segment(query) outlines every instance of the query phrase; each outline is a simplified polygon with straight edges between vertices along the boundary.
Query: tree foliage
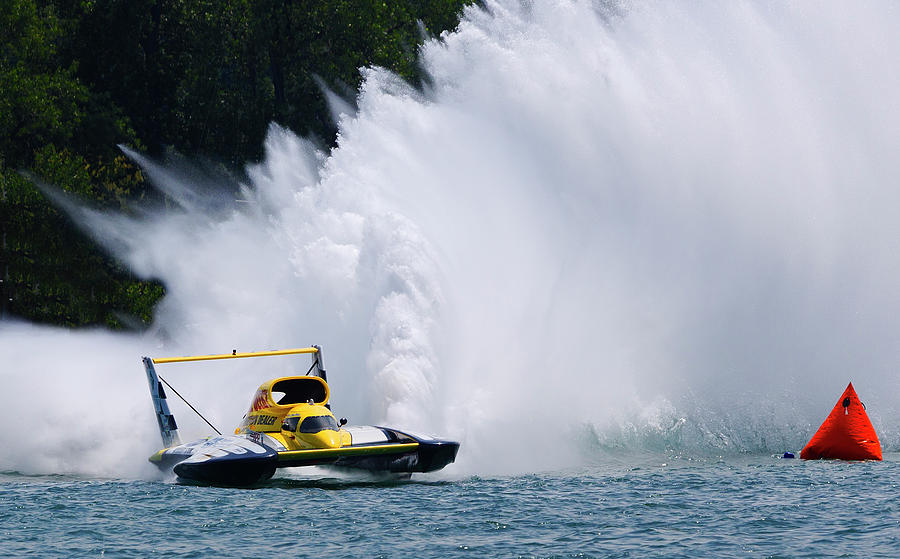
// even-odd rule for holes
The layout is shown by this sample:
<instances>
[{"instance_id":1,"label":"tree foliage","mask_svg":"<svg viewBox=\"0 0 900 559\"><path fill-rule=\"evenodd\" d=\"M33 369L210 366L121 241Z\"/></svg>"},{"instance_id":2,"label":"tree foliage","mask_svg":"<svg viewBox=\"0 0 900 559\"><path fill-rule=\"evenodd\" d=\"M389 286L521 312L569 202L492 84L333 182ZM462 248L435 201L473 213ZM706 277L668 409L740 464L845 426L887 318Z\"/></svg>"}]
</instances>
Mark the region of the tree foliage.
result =
<instances>
[{"instance_id":1,"label":"tree foliage","mask_svg":"<svg viewBox=\"0 0 900 559\"><path fill-rule=\"evenodd\" d=\"M18 316L38 321L69 325L101 324L115 328L150 321L153 305L165 292L159 283L138 281L79 232L20 171L25 171L101 207L122 208L151 193L143 175L115 147L123 143L157 156L172 152L215 159L234 169L259 157L267 125L274 121L329 144L336 134L319 84L354 92L360 83L360 67L375 65L387 67L412 83L418 82L417 48L422 28L434 36L455 26L461 7L473 0L321 0L314 2L295 0L5 0L0 3L0 316Z\"/></svg>"}]
</instances>

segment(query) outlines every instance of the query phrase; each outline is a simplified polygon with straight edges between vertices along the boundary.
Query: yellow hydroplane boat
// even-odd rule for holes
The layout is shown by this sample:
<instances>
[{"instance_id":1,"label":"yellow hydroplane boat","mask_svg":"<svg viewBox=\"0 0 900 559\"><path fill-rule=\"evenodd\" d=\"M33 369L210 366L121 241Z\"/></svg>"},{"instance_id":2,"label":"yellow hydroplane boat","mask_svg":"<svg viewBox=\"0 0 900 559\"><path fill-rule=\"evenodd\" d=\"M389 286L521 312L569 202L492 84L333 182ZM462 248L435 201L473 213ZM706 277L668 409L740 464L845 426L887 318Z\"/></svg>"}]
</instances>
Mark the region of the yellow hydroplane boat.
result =
<instances>
[{"instance_id":1,"label":"yellow hydroplane boat","mask_svg":"<svg viewBox=\"0 0 900 559\"><path fill-rule=\"evenodd\" d=\"M346 419L336 420L330 408L330 394L320 346L262 352L166 358L143 358L164 448L149 458L163 470L173 469L180 478L203 483L243 486L256 484L272 477L277 468L314 465L322 465L396 474L436 471L454 461L459 447L459 442L440 440L379 426L346 426ZM162 380L156 373L155 364L283 355L311 354L312 365L305 375L275 378L262 384L253 397L250 408L232 435L211 436L181 445L174 416L170 413Z\"/></svg>"}]
</instances>

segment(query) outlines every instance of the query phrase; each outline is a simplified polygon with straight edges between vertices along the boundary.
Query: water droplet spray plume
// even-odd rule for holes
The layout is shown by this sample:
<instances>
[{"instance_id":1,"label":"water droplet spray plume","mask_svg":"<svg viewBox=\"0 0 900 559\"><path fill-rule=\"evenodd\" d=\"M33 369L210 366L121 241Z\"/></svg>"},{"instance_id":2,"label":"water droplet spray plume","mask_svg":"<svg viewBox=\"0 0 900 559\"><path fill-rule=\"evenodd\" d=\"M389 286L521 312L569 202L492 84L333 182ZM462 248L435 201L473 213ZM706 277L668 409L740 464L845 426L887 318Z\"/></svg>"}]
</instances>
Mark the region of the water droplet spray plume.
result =
<instances>
[{"instance_id":1,"label":"water droplet spray plume","mask_svg":"<svg viewBox=\"0 0 900 559\"><path fill-rule=\"evenodd\" d=\"M897 447L900 286L900 164L892 151L900 144L900 74L891 70L900 56L900 11L894 4L713 3L673 4L487 1L486 9L468 8L458 29L421 47L429 84L419 92L384 70L366 69L356 114L341 116L339 146L327 154L276 125L269 130L265 161L249 168L239 204L200 192L195 175L130 154L180 207L134 219L74 209L79 220L138 274L164 280L168 293L145 336L74 332L8 323L1 326L3 414L29 436L7 428L2 469L133 475L158 442L138 356L262 349L320 343L325 347L336 412L356 422L379 422L462 440L457 471L478 473L564 467L630 449L696 454L798 450L852 378L888 451ZM238 364L171 371L169 378L227 431L238 421L259 381L302 368L294 363L262 371ZM177 411L187 435L205 432L185 411ZM41 410L30 425L21 423L35 404Z\"/></svg>"}]
</instances>

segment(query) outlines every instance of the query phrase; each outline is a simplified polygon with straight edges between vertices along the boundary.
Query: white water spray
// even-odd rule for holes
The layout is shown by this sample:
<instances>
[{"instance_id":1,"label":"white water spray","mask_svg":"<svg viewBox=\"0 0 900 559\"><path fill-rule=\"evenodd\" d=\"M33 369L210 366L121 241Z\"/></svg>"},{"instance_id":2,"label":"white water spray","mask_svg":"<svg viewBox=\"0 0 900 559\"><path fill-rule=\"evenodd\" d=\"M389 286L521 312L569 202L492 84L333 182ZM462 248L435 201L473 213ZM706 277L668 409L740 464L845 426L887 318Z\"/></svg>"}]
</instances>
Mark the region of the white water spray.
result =
<instances>
[{"instance_id":1,"label":"white water spray","mask_svg":"<svg viewBox=\"0 0 900 559\"><path fill-rule=\"evenodd\" d=\"M900 143L900 77L892 70L900 52L900 10L890 3L844 4L763 3L628 4L614 9L585 2L555 1L528 3L499 1L467 10L458 30L422 46L430 87L419 93L382 70L367 70L356 115L341 117L339 147L327 155L281 128L270 130L264 163L251 169L239 203L196 194L195 178L132 155L183 207L138 221L83 212L84 223L138 274L163 279L169 294L157 310L154 331L142 338L3 327L4 383L19 386L28 370L33 388L49 394L70 375L91 379L78 394L92 393L111 379L136 378L106 393L124 403L101 410L55 399L35 437L45 437L50 424L71 424L72 455L92 464L86 440L114 453L120 433L98 427L99 416L122 420L155 445L139 354L239 351L322 343L338 412L356 422L381 422L461 439L460 470L474 472L569 466L582 460L585 447L672 449L684 453L797 450L824 417L848 381L853 380L888 451L897 448L899 331L900 166L891 149ZM238 420L255 385L271 375L237 364L210 383L206 371L162 373L188 394L200 394L211 416L228 429ZM95 466L62 466L12 435L3 435L6 446L16 448L2 467L27 471L98 471ZM118 356L114 363L94 360L97 351ZM62 351L73 338L83 355ZM76 408L86 415L82 422L69 421ZM6 395L3 410L19 410Z\"/></svg>"}]
</instances>

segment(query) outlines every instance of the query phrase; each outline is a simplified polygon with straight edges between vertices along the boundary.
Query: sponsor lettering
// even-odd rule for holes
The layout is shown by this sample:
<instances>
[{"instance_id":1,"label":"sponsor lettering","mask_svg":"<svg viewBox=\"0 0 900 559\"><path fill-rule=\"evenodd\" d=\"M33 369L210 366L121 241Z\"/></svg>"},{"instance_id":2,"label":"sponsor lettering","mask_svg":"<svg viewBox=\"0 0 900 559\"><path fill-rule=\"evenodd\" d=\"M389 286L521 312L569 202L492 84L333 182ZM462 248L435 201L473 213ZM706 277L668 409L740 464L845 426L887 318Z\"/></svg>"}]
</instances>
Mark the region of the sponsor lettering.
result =
<instances>
[{"instance_id":1,"label":"sponsor lettering","mask_svg":"<svg viewBox=\"0 0 900 559\"><path fill-rule=\"evenodd\" d=\"M254 397L251 407L251 412L259 411L268 407L267 397L267 393L265 389L259 389Z\"/></svg>"},{"instance_id":2,"label":"sponsor lettering","mask_svg":"<svg viewBox=\"0 0 900 559\"><path fill-rule=\"evenodd\" d=\"M268 426L272 425L276 422L277 418L276 416L264 415L256 415L249 418L247 422L247 426L257 425Z\"/></svg>"}]
</instances>

